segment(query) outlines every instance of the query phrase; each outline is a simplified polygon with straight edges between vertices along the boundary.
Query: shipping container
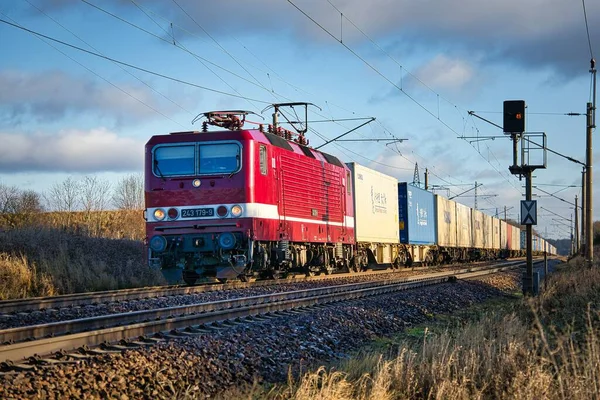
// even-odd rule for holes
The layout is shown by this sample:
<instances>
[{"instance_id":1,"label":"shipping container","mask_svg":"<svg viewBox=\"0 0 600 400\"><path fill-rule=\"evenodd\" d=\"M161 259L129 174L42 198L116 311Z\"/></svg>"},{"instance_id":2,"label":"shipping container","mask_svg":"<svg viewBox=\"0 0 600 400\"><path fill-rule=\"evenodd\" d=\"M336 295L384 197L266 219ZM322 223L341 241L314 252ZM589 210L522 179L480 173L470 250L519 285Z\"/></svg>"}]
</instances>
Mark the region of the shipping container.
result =
<instances>
[{"instance_id":1,"label":"shipping container","mask_svg":"<svg viewBox=\"0 0 600 400\"><path fill-rule=\"evenodd\" d=\"M485 248L485 219L486 215L482 212L478 210L473 209L471 212L472 220L472 229L473 243L472 247L479 249Z\"/></svg>"},{"instance_id":2,"label":"shipping container","mask_svg":"<svg viewBox=\"0 0 600 400\"><path fill-rule=\"evenodd\" d=\"M456 203L456 207L457 237L457 246L460 247L468 248L472 247L473 237L472 239L471 220L471 208L467 206L460 203Z\"/></svg>"},{"instance_id":3,"label":"shipping container","mask_svg":"<svg viewBox=\"0 0 600 400\"><path fill-rule=\"evenodd\" d=\"M520 228L516 227L517 226L510 225L512 231L510 249L517 252L520 251Z\"/></svg>"},{"instance_id":4,"label":"shipping container","mask_svg":"<svg viewBox=\"0 0 600 400\"><path fill-rule=\"evenodd\" d=\"M498 218L492 217L492 221L493 227L492 236L493 242L492 249L497 250L499 250L501 246L500 245L500 221Z\"/></svg>"},{"instance_id":5,"label":"shipping container","mask_svg":"<svg viewBox=\"0 0 600 400\"><path fill-rule=\"evenodd\" d=\"M483 239L483 248L489 249L493 248L493 221L492 216L482 213L483 217L483 229L482 233Z\"/></svg>"},{"instance_id":6,"label":"shipping container","mask_svg":"<svg viewBox=\"0 0 600 400\"><path fill-rule=\"evenodd\" d=\"M508 225L505 221L501 220L500 221L500 249L502 250L506 250L509 248L508 243L508 236L507 229Z\"/></svg>"},{"instance_id":7,"label":"shipping container","mask_svg":"<svg viewBox=\"0 0 600 400\"><path fill-rule=\"evenodd\" d=\"M398 183L397 179L355 163L348 163L352 178L352 185L354 189L355 233L357 242L382 243L398 243L399 239L398 208Z\"/></svg>"},{"instance_id":8,"label":"shipping container","mask_svg":"<svg viewBox=\"0 0 600 400\"><path fill-rule=\"evenodd\" d=\"M398 184L399 229L400 242L404 244L418 244L423 245L430 244L434 244L436 240L435 217L435 199L433 193L427 191L409 184L403 182Z\"/></svg>"},{"instance_id":9,"label":"shipping container","mask_svg":"<svg viewBox=\"0 0 600 400\"><path fill-rule=\"evenodd\" d=\"M457 247L456 212L456 203L441 196L435 194L436 204L436 229L437 227L436 235L437 239L436 241L438 246L447 247Z\"/></svg>"}]
</instances>

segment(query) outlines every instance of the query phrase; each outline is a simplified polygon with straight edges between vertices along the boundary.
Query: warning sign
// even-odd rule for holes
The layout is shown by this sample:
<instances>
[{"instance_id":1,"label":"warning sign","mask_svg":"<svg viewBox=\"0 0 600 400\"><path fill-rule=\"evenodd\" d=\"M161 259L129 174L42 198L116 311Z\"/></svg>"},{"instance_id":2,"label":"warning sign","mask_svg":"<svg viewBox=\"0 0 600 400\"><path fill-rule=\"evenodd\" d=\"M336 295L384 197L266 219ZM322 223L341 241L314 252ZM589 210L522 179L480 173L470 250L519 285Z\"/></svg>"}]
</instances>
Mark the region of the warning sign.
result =
<instances>
[{"instance_id":1,"label":"warning sign","mask_svg":"<svg viewBox=\"0 0 600 400\"><path fill-rule=\"evenodd\" d=\"M521 200L521 225L537 225L537 200Z\"/></svg>"}]
</instances>

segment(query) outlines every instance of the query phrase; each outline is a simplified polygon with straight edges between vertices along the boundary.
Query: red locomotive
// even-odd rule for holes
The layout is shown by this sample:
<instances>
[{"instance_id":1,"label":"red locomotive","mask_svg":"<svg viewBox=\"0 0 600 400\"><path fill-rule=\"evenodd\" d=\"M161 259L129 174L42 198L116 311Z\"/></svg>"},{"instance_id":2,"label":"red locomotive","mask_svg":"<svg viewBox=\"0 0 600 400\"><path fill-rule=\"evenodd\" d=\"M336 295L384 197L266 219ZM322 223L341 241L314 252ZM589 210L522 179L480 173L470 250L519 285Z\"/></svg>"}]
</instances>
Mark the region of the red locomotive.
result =
<instances>
[{"instance_id":1,"label":"red locomotive","mask_svg":"<svg viewBox=\"0 0 600 400\"><path fill-rule=\"evenodd\" d=\"M256 277L277 277L291 270L307 273L323 272L328 273L351 268L355 241L353 200L351 192L350 169L335 157L308 147L303 130L293 133L278 126L277 117L280 107L294 107L299 103L275 104L273 123L266 129L242 129L248 112L242 111L208 112L201 132L177 132L166 135L153 136L145 146L146 231L150 266L161 268L169 280L177 280L181 275L186 283L193 284L198 278L213 277L221 280ZM224 129L208 132L208 124Z\"/></svg>"}]
</instances>

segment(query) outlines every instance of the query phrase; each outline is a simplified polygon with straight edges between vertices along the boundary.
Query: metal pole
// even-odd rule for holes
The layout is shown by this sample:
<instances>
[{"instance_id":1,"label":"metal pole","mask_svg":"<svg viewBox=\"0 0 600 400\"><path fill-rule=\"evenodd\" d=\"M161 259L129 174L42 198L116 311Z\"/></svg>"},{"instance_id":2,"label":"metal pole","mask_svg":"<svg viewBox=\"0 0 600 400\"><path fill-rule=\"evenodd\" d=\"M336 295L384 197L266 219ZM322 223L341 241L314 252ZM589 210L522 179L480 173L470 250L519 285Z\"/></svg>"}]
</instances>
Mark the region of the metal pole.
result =
<instances>
[{"instance_id":1,"label":"metal pole","mask_svg":"<svg viewBox=\"0 0 600 400\"><path fill-rule=\"evenodd\" d=\"M592 119L592 112L593 110L592 103L588 102L587 105L587 122L586 155L586 252L585 257L588 267L593 266L593 225L592 218L593 220L592 207L593 202L592 179L592 156L593 158L592 149L592 129L593 124Z\"/></svg>"},{"instance_id":2,"label":"metal pole","mask_svg":"<svg viewBox=\"0 0 600 400\"><path fill-rule=\"evenodd\" d=\"M512 134L511 137L513 144L513 167L517 168L518 166L518 137L516 134Z\"/></svg>"},{"instance_id":3,"label":"metal pole","mask_svg":"<svg viewBox=\"0 0 600 400\"><path fill-rule=\"evenodd\" d=\"M425 172L425 177L424 175L425 181L424 179L425 190L428 190L428 170L426 167Z\"/></svg>"},{"instance_id":4,"label":"metal pole","mask_svg":"<svg viewBox=\"0 0 600 400\"><path fill-rule=\"evenodd\" d=\"M587 237L586 232L586 199L587 195L586 188L586 170L584 166L582 169L582 187L581 210L581 254L583 255L585 254L586 238Z\"/></svg>"},{"instance_id":5,"label":"metal pole","mask_svg":"<svg viewBox=\"0 0 600 400\"><path fill-rule=\"evenodd\" d=\"M544 287L547 288L548 276L548 267L547 256L547 252L544 252Z\"/></svg>"},{"instance_id":6,"label":"metal pole","mask_svg":"<svg viewBox=\"0 0 600 400\"><path fill-rule=\"evenodd\" d=\"M524 280L523 291L525 295L534 295L533 280L533 267L532 244L532 225L527 223L526 228L526 246L527 250L526 259L526 276ZM531 202L532 196L532 171L529 167L525 169L526 185L526 200Z\"/></svg>"},{"instance_id":7,"label":"metal pole","mask_svg":"<svg viewBox=\"0 0 600 400\"><path fill-rule=\"evenodd\" d=\"M574 227L575 233L575 250L574 254L578 253L580 249L579 233L578 214L578 198L576 194L575 199L575 229Z\"/></svg>"},{"instance_id":8,"label":"metal pole","mask_svg":"<svg viewBox=\"0 0 600 400\"><path fill-rule=\"evenodd\" d=\"M570 223L571 249L571 255L575 254L575 242L574 235L573 230L574 232L573 223L573 214L571 213L570 219Z\"/></svg>"}]
</instances>

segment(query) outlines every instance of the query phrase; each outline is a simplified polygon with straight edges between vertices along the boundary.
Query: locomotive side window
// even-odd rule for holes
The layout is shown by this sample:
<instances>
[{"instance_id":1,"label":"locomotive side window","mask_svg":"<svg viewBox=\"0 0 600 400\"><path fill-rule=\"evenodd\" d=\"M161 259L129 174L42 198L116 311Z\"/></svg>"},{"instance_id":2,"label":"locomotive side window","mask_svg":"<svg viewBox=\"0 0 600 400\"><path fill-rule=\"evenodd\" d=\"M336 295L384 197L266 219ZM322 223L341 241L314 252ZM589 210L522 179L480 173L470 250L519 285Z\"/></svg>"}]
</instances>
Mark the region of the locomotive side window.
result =
<instances>
[{"instance_id":1,"label":"locomotive side window","mask_svg":"<svg viewBox=\"0 0 600 400\"><path fill-rule=\"evenodd\" d=\"M259 151L260 171L262 175L267 175L267 167L268 169L267 160L267 151L266 146L260 144Z\"/></svg>"},{"instance_id":2,"label":"locomotive side window","mask_svg":"<svg viewBox=\"0 0 600 400\"><path fill-rule=\"evenodd\" d=\"M158 176L168 176L193 175L195 171L194 159L195 157L195 145L182 145L180 146L171 146L157 147L154 152L154 174Z\"/></svg>"},{"instance_id":3,"label":"locomotive side window","mask_svg":"<svg viewBox=\"0 0 600 400\"><path fill-rule=\"evenodd\" d=\"M199 174L212 174L235 173L240 169L240 163L241 159L240 155L241 151L240 146L234 143L224 143L220 144L199 144Z\"/></svg>"}]
</instances>

